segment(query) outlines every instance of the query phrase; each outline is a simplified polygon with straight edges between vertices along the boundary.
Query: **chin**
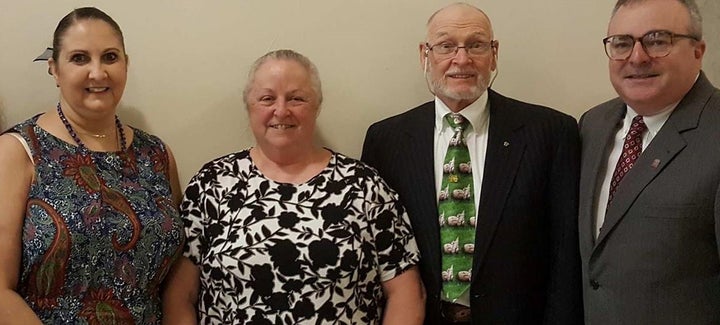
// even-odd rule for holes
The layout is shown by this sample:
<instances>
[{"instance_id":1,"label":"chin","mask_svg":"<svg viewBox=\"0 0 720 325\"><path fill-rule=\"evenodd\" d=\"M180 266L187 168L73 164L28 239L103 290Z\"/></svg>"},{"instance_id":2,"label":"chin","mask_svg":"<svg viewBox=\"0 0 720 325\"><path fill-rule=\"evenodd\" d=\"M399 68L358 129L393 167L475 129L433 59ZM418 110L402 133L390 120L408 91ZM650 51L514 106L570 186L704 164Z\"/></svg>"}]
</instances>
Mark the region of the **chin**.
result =
<instances>
[{"instance_id":1,"label":"chin","mask_svg":"<svg viewBox=\"0 0 720 325\"><path fill-rule=\"evenodd\" d=\"M444 95L455 100L473 100L478 98L482 95L483 91L481 91L479 87L474 87L471 89L460 91L461 90L453 91L447 91L443 92L443 96Z\"/></svg>"},{"instance_id":2,"label":"chin","mask_svg":"<svg viewBox=\"0 0 720 325\"><path fill-rule=\"evenodd\" d=\"M272 148L278 149L279 148L285 148L292 147L297 145L297 141L295 139L286 137L280 137L274 136L276 137L266 138L264 142L267 147Z\"/></svg>"},{"instance_id":3,"label":"chin","mask_svg":"<svg viewBox=\"0 0 720 325\"><path fill-rule=\"evenodd\" d=\"M454 100L473 100L479 98L483 94L486 89L483 85L479 85L475 84L468 86L458 86L450 87L446 84L434 84L434 92L442 96L447 97Z\"/></svg>"},{"instance_id":4,"label":"chin","mask_svg":"<svg viewBox=\"0 0 720 325\"><path fill-rule=\"evenodd\" d=\"M654 91L627 91L623 92L621 98L629 105L634 108L634 107L631 103L643 104L657 102L661 99L658 92L653 90Z\"/></svg>"},{"instance_id":5,"label":"chin","mask_svg":"<svg viewBox=\"0 0 720 325\"><path fill-rule=\"evenodd\" d=\"M116 107L118 103L114 101L99 100L95 99L90 99L92 100L86 100L83 104L87 109L100 111L107 110L114 110Z\"/></svg>"}]
</instances>

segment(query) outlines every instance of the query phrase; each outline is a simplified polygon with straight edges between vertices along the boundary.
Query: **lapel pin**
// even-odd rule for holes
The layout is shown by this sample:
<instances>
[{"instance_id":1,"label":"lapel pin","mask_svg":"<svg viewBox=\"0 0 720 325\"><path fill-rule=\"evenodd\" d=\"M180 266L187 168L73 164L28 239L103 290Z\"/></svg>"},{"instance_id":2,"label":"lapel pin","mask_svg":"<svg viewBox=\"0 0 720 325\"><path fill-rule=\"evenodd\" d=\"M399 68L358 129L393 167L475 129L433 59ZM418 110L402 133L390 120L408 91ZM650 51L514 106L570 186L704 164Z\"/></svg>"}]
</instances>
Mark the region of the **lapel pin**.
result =
<instances>
[{"instance_id":1,"label":"lapel pin","mask_svg":"<svg viewBox=\"0 0 720 325\"><path fill-rule=\"evenodd\" d=\"M653 168L657 168L659 166L660 162L660 160L658 159L654 159L652 163L651 162L651 167Z\"/></svg>"},{"instance_id":2,"label":"lapel pin","mask_svg":"<svg viewBox=\"0 0 720 325\"><path fill-rule=\"evenodd\" d=\"M507 147L511 144L507 141L504 141L503 144L504 147Z\"/></svg>"}]
</instances>

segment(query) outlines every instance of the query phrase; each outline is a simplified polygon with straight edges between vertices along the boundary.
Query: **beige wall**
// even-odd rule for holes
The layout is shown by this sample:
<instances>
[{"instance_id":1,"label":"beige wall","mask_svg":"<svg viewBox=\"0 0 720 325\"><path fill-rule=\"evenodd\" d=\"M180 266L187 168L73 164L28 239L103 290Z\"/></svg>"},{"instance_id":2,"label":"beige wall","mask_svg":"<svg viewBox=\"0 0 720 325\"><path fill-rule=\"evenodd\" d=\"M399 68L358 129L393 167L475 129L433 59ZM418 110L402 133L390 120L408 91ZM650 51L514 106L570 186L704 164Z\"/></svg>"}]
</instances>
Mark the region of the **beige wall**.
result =
<instances>
[{"instance_id":1,"label":"beige wall","mask_svg":"<svg viewBox=\"0 0 720 325\"><path fill-rule=\"evenodd\" d=\"M119 113L122 121L158 135L172 147L179 164L181 180L184 184L203 163L220 155L250 146L253 142L241 100L241 92L249 64L256 58L271 49L292 48L310 57L319 67L326 99L319 120L320 137L325 145L355 157L359 156L366 127L374 121L400 112L431 99L423 80L417 52L418 43L424 38L424 24L429 14L450 1L384 0L325 0L321 1L243 0L202 1L190 0L125 1L24 1L0 0L0 108L7 124L17 123L35 113L52 108L59 96L44 63L32 63L32 59L51 43L52 33L59 19L74 7L95 5L113 16L123 28L131 63L128 84ZM577 117L589 107L615 95L607 79L607 61L601 45L613 0L491 1L485 0L472 2L484 9L492 19L500 46L499 75L493 88L509 96L554 107ZM720 85L719 42L720 8L716 0L699 1L708 13L704 14L709 47L704 66L713 81Z\"/></svg>"}]
</instances>

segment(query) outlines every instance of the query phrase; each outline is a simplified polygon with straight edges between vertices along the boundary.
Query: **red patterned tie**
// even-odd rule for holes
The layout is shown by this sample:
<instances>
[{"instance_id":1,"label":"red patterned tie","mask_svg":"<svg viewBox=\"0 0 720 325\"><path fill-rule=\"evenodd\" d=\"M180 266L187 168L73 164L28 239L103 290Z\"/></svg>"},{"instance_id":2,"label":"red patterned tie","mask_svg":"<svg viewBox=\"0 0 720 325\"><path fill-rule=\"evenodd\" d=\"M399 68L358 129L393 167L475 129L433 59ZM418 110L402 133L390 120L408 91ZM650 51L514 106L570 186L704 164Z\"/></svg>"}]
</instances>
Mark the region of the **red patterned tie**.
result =
<instances>
[{"instance_id":1,"label":"red patterned tie","mask_svg":"<svg viewBox=\"0 0 720 325\"><path fill-rule=\"evenodd\" d=\"M638 115L633 118L632 123L624 141L622 153L618 161L612 176L609 193L608 206L613 199L614 194L623 177L628 173L642 152L642 134L647 129L642 116Z\"/></svg>"}]
</instances>

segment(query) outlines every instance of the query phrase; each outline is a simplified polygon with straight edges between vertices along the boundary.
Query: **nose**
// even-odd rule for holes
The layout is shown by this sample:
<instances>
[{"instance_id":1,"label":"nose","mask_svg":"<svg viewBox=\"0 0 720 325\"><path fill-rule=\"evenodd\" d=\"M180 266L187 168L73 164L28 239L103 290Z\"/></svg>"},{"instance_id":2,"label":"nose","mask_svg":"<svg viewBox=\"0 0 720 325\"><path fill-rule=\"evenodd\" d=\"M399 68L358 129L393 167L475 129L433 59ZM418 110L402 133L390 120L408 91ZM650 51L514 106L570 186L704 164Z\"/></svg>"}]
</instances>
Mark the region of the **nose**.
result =
<instances>
[{"instance_id":1,"label":"nose","mask_svg":"<svg viewBox=\"0 0 720 325\"><path fill-rule=\"evenodd\" d=\"M628 60L630 63L637 64L643 63L648 61L651 59L650 57L642 45L641 41L636 41L633 47L632 51Z\"/></svg>"},{"instance_id":2,"label":"nose","mask_svg":"<svg viewBox=\"0 0 720 325\"><path fill-rule=\"evenodd\" d=\"M90 79L99 80L105 79L107 77L107 73L105 65L100 62L93 62L88 65L89 69L89 77Z\"/></svg>"},{"instance_id":3,"label":"nose","mask_svg":"<svg viewBox=\"0 0 720 325\"><path fill-rule=\"evenodd\" d=\"M469 54L466 48L464 47L458 47L456 51L454 58L453 56L453 61L459 64L463 64L468 62L471 60L469 56Z\"/></svg>"},{"instance_id":4,"label":"nose","mask_svg":"<svg viewBox=\"0 0 720 325\"><path fill-rule=\"evenodd\" d=\"M289 113L288 104L287 100L278 100L276 104L273 114L274 116L279 117L286 117Z\"/></svg>"}]
</instances>

